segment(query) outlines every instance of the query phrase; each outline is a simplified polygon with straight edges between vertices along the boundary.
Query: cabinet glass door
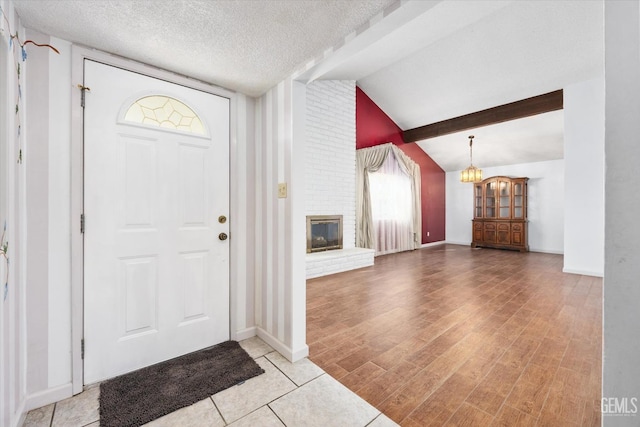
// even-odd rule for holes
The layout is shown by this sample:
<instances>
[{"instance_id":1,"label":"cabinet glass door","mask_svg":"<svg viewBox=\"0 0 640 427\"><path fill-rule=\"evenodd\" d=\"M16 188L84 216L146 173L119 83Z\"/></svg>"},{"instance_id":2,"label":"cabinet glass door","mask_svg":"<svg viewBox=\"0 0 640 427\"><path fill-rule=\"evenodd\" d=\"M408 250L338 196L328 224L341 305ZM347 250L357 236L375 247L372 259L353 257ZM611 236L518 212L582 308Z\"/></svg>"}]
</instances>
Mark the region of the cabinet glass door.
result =
<instances>
[{"instance_id":1,"label":"cabinet glass door","mask_svg":"<svg viewBox=\"0 0 640 427\"><path fill-rule=\"evenodd\" d=\"M475 191L474 198L474 215L477 219L482 217L482 186L480 185L476 185L474 191Z\"/></svg>"},{"instance_id":2,"label":"cabinet glass door","mask_svg":"<svg viewBox=\"0 0 640 427\"><path fill-rule=\"evenodd\" d=\"M510 211L510 183L503 181L499 181L499 218L509 218L511 214Z\"/></svg>"},{"instance_id":3,"label":"cabinet glass door","mask_svg":"<svg viewBox=\"0 0 640 427\"><path fill-rule=\"evenodd\" d=\"M484 215L488 218L492 218L496 216L496 182L492 181L485 184L485 186L486 215Z\"/></svg>"},{"instance_id":4,"label":"cabinet glass door","mask_svg":"<svg viewBox=\"0 0 640 427\"><path fill-rule=\"evenodd\" d=\"M523 189L524 183L514 183L514 218L523 218L524 216L523 193L524 193Z\"/></svg>"}]
</instances>

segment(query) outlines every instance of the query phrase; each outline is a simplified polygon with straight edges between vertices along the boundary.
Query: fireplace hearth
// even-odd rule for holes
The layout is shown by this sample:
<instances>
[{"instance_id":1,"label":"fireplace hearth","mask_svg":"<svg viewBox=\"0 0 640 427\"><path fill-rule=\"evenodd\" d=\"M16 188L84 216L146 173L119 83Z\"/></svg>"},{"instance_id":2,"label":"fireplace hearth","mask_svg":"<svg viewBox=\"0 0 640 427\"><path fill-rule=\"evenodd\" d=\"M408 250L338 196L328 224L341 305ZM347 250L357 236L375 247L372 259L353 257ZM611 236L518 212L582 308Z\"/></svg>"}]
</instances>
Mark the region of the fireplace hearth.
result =
<instances>
[{"instance_id":1,"label":"fireplace hearth","mask_svg":"<svg viewBox=\"0 0 640 427\"><path fill-rule=\"evenodd\" d=\"M342 215L319 215L315 216L307 216L307 253L341 249L343 248Z\"/></svg>"}]
</instances>

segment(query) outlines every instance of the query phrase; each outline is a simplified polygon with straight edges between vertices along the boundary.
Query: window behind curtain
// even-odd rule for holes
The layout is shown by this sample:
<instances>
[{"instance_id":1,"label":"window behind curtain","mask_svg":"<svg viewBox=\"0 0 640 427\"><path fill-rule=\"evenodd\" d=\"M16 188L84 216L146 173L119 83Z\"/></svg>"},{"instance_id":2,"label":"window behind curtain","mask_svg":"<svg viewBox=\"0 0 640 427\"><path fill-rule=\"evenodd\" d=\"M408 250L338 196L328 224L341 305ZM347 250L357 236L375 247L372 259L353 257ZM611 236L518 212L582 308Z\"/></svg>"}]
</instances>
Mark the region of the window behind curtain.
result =
<instances>
[{"instance_id":1,"label":"window behind curtain","mask_svg":"<svg viewBox=\"0 0 640 427\"><path fill-rule=\"evenodd\" d=\"M413 218L411 183L411 178L402 171L394 154L390 152L379 170L369 174L370 194L375 241L376 256L386 254L414 249L412 228Z\"/></svg>"}]
</instances>

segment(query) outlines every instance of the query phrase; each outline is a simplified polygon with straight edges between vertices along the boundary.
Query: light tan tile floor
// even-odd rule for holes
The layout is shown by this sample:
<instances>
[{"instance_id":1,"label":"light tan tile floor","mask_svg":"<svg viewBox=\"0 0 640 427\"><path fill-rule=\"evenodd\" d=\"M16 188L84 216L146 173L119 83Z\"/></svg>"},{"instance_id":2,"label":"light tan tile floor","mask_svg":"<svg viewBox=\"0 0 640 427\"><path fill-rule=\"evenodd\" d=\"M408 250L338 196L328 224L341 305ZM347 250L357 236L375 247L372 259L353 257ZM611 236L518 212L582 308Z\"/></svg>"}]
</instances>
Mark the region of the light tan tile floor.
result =
<instances>
[{"instance_id":1,"label":"light tan tile floor","mask_svg":"<svg viewBox=\"0 0 640 427\"><path fill-rule=\"evenodd\" d=\"M339 425L345 427L385 427L397 425L378 410L356 395L309 360L304 359L292 364L260 339L256 337L239 342L242 346L266 372L237 386L222 391L208 398L148 423L147 427L197 427L201 426L214 427L222 426L243 427L305 427ZM99 386L92 386L76 396L29 412L22 427L99 427L98 401L99 397Z\"/></svg>"}]
</instances>

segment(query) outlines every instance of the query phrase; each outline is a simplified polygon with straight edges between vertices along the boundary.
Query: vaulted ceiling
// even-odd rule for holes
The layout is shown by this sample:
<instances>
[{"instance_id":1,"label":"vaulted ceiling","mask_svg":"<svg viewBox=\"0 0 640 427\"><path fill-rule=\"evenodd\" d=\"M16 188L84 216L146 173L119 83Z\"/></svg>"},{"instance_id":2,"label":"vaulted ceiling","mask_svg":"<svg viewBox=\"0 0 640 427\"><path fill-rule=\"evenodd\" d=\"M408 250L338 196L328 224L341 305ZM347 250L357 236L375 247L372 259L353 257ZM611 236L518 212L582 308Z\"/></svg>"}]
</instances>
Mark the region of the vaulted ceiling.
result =
<instances>
[{"instance_id":1,"label":"vaulted ceiling","mask_svg":"<svg viewBox=\"0 0 640 427\"><path fill-rule=\"evenodd\" d=\"M398 28L318 76L322 78L355 78L362 89L404 130L418 127L561 89L576 83L604 76L604 3L600 1L470 1L416 2L427 6ZM465 131L417 142L445 171L456 171L467 167L469 162L468 135L474 134L474 164L483 167L563 159L564 116L561 110L555 112ZM410 1L399 12L412 6Z\"/></svg>"},{"instance_id":2,"label":"vaulted ceiling","mask_svg":"<svg viewBox=\"0 0 640 427\"><path fill-rule=\"evenodd\" d=\"M328 79L355 79L360 87L404 130L560 89L578 82L600 77L604 68L603 1L474 1L324 0L320 1L156 0L113 0L95 1L73 0L13 0L24 25L42 33L147 63L256 97L296 71L301 80ZM465 168L468 158L468 134L474 133L474 163L481 167L562 158L563 115L560 111L417 142L446 171ZM304 66L315 59L315 66Z\"/></svg>"}]
</instances>

